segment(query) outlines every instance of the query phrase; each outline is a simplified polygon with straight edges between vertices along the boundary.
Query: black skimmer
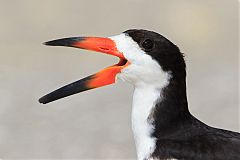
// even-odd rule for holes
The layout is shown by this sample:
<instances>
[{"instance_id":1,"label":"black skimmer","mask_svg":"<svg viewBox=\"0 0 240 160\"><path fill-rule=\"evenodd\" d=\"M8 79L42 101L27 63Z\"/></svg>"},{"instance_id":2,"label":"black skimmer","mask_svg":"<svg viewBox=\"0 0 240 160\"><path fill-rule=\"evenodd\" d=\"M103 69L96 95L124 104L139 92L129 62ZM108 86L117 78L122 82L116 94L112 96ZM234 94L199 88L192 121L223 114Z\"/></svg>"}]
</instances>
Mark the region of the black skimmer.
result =
<instances>
[{"instance_id":1,"label":"black skimmer","mask_svg":"<svg viewBox=\"0 0 240 160\"><path fill-rule=\"evenodd\" d=\"M214 128L207 125L197 119L189 112L186 91L186 74L184 57L177 46L161 35L152 31L131 29L126 31L119 35L107 38L93 37L76 37L60 39L47 42L44 44L52 46L65 46L91 50L116 56L120 58L118 63L90 76L60 88L40 98L39 102L45 104L67 96L91 89L111 84L115 82L117 78L128 82L134 85L133 103L132 110L132 128L134 135L138 159L141 160L155 159L202 160L240 160L240 134L235 132Z\"/></svg>"}]
</instances>

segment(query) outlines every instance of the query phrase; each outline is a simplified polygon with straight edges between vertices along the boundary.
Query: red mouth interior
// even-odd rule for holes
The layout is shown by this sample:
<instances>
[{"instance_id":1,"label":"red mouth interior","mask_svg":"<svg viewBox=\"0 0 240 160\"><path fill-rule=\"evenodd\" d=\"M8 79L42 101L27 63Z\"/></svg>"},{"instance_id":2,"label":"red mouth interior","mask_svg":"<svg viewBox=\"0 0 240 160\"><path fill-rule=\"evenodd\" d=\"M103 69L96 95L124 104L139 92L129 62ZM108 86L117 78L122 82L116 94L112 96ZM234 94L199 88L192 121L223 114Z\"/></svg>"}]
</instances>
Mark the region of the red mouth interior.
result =
<instances>
[{"instance_id":1,"label":"red mouth interior","mask_svg":"<svg viewBox=\"0 0 240 160\"><path fill-rule=\"evenodd\" d=\"M129 62L124 58L120 58L120 60L117 65L119 66L123 66L127 64Z\"/></svg>"}]
</instances>

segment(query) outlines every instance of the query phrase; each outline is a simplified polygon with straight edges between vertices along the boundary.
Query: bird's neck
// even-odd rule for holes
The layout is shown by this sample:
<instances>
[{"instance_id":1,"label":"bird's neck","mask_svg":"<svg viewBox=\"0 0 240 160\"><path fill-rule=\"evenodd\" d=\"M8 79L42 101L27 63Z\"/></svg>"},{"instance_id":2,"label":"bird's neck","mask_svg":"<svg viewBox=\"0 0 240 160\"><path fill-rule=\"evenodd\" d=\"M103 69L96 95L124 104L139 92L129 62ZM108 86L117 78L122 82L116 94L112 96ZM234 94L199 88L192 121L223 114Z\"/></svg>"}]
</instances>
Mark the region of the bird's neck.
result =
<instances>
[{"instance_id":1,"label":"bird's neck","mask_svg":"<svg viewBox=\"0 0 240 160\"><path fill-rule=\"evenodd\" d=\"M168 129L170 124L176 120L179 120L178 116L188 116L189 112L188 111L186 94L186 90L185 77L184 77L183 81L175 81L174 79L170 79L168 84L160 88L156 88L151 85L147 85L135 87L133 98L132 115L132 128L134 136L136 147L138 159L141 160L149 159L154 151L157 149L156 143L157 139L164 135L168 133L167 129Z\"/></svg>"}]
</instances>

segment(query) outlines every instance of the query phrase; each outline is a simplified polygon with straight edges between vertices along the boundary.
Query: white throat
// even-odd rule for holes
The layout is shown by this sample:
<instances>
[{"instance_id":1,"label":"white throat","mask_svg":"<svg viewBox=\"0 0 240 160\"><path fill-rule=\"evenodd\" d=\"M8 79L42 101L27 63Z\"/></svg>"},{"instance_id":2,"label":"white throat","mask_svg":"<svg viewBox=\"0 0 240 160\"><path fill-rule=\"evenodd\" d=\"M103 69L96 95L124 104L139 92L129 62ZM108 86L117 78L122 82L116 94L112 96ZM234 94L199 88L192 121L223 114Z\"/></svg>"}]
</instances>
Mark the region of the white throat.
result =
<instances>
[{"instance_id":1,"label":"white throat","mask_svg":"<svg viewBox=\"0 0 240 160\"><path fill-rule=\"evenodd\" d=\"M154 151L156 143L156 139L150 135L154 132L154 129L153 122L151 118L151 113L154 109L157 99L158 101L160 97L159 90L158 92L155 88L149 87L136 87L134 91L133 97L132 114L132 128L134 136L136 147L138 159L141 160L148 159Z\"/></svg>"}]
</instances>

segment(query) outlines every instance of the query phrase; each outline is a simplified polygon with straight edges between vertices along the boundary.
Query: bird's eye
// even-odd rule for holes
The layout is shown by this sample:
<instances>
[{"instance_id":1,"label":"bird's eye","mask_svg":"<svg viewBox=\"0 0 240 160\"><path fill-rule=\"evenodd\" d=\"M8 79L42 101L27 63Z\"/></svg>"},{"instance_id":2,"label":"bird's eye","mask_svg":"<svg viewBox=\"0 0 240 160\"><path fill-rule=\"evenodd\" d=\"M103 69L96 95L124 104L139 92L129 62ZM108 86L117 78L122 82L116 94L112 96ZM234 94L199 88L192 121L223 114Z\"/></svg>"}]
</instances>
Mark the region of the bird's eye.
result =
<instances>
[{"instance_id":1,"label":"bird's eye","mask_svg":"<svg viewBox=\"0 0 240 160\"><path fill-rule=\"evenodd\" d=\"M154 45L153 41L149 39L144 39L146 40L142 41L141 45L146 51L150 51L154 46Z\"/></svg>"}]
</instances>

